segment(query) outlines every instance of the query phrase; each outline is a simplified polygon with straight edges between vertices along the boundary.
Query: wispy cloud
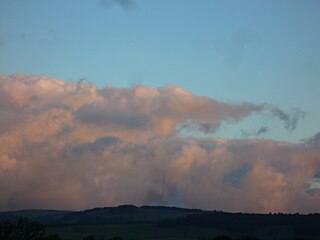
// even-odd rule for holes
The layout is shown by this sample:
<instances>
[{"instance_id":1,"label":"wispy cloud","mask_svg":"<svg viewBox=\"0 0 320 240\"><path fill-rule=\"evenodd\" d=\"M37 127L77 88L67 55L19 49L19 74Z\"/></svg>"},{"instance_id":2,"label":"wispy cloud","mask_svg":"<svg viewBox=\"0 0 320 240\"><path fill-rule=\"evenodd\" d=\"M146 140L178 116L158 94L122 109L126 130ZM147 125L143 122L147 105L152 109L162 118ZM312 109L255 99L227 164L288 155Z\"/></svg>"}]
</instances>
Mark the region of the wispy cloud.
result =
<instances>
[{"instance_id":1,"label":"wispy cloud","mask_svg":"<svg viewBox=\"0 0 320 240\"><path fill-rule=\"evenodd\" d=\"M5 42L4 41L0 39L0 48L4 46L5 44Z\"/></svg>"},{"instance_id":2,"label":"wispy cloud","mask_svg":"<svg viewBox=\"0 0 320 240\"><path fill-rule=\"evenodd\" d=\"M311 146L318 147L320 148L320 132L318 132L318 133L311 137L307 139L304 139L303 142L307 145Z\"/></svg>"},{"instance_id":3,"label":"wispy cloud","mask_svg":"<svg viewBox=\"0 0 320 240\"><path fill-rule=\"evenodd\" d=\"M197 132L207 134L212 134L216 132L219 128L220 127L220 123L215 124L209 123L197 123L187 122L189 123L185 123L177 127L180 132Z\"/></svg>"},{"instance_id":4,"label":"wispy cloud","mask_svg":"<svg viewBox=\"0 0 320 240\"><path fill-rule=\"evenodd\" d=\"M288 131L292 131L295 130L300 119L304 117L307 114L303 111L298 109L294 109L294 112L291 114L285 112L277 107L272 107L271 109L271 113L275 116L277 117L285 123L285 127Z\"/></svg>"},{"instance_id":5,"label":"wispy cloud","mask_svg":"<svg viewBox=\"0 0 320 240\"><path fill-rule=\"evenodd\" d=\"M264 134L268 131L268 127L264 126L262 127L261 127L255 132L249 132L245 130L241 130L241 135L244 137L250 137L254 136L256 137Z\"/></svg>"},{"instance_id":6,"label":"wispy cloud","mask_svg":"<svg viewBox=\"0 0 320 240\"><path fill-rule=\"evenodd\" d=\"M51 29L47 29L46 32L46 37L50 39L54 40L54 42L59 43L57 42L61 42L61 38L57 33L55 30Z\"/></svg>"},{"instance_id":7,"label":"wispy cloud","mask_svg":"<svg viewBox=\"0 0 320 240\"><path fill-rule=\"evenodd\" d=\"M139 204L175 204L178 198L188 207L219 209L233 211L268 212L304 212L319 211L320 193L314 185L310 186L311 179L316 179L320 170L320 150L317 144L317 135L306 143L297 144L255 139L232 140L208 137L198 138L184 136L176 129L180 126L194 126L198 132L213 133L225 121L236 122L251 115L268 111L275 116L286 119L293 119L279 110L274 112L264 105L248 103L231 104L204 97L197 96L179 87L169 86L158 88L135 86L128 88L107 87L99 90L95 85L85 82L72 83L50 78L17 74L9 76L0 74L0 209L43 208L80 209L98 206L107 206L128 203ZM263 127L257 130L256 135L263 134L267 129ZM312 187L312 194L307 190Z\"/></svg>"},{"instance_id":8,"label":"wispy cloud","mask_svg":"<svg viewBox=\"0 0 320 240\"><path fill-rule=\"evenodd\" d=\"M214 44L216 52L221 55L224 56L226 64L227 64L231 67L237 67L240 65L245 54L245 49L252 44L259 42L259 33L251 29L239 29L239 30L235 32L231 35L229 39L217 39Z\"/></svg>"},{"instance_id":9,"label":"wispy cloud","mask_svg":"<svg viewBox=\"0 0 320 240\"><path fill-rule=\"evenodd\" d=\"M111 8L116 5L122 8L122 9L129 10L133 9L136 5L136 2L133 0L100 0L101 5L106 8Z\"/></svg>"}]
</instances>

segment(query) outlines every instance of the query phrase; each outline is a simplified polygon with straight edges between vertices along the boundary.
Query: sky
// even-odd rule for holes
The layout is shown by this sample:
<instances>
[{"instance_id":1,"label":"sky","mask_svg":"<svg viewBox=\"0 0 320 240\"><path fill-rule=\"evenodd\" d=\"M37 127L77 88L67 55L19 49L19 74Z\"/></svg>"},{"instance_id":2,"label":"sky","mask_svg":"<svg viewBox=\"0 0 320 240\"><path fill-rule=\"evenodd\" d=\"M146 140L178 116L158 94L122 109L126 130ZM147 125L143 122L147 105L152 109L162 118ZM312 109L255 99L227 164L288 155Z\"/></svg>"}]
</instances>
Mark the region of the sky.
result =
<instances>
[{"instance_id":1,"label":"sky","mask_svg":"<svg viewBox=\"0 0 320 240\"><path fill-rule=\"evenodd\" d=\"M0 0L0 188L0 210L33 208L80 209L100 206L126 204L157 204L234 211L261 212L310 212L319 211L320 190L320 50L318 46L320 41L320 2L315 0L259 0L169 0L68 0Z\"/></svg>"}]
</instances>

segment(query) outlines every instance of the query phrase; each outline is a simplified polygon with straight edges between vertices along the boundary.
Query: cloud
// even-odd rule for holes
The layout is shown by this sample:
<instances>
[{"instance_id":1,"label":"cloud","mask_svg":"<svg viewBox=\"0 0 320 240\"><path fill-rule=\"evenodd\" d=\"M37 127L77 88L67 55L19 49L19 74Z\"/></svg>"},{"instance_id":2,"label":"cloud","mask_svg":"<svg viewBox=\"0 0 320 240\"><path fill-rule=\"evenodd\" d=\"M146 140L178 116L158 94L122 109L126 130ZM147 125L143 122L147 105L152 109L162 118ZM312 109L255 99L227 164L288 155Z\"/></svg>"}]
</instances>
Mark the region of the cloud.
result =
<instances>
[{"instance_id":1,"label":"cloud","mask_svg":"<svg viewBox=\"0 0 320 240\"><path fill-rule=\"evenodd\" d=\"M217 39L214 44L216 52L220 54L225 57L225 62L230 66L234 68L238 67L241 63L245 54L246 47L247 47L258 42L259 42L260 35L255 31L251 29L245 29L245 28L237 31L232 34L229 39Z\"/></svg>"},{"instance_id":2,"label":"cloud","mask_svg":"<svg viewBox=\"0 0 320 240\"><path fill-rule=\"evenodd\" d=\"M47 31L46 32L45 34L46 38L50 39L57 43L61 42L62 40L58 33L54 30L49 28L45 30Z\"/></svg>"},{"instance_id":3,"label":"cloud","mask_svg":"<svg viewBox=\"0 0 320 240\"><path fill-rule=\"evenodd\" d=\"M90 105L86 105L82 107L76 111L74 116L81 121L88 124L92 124L98 126L106 127L111 126L118 126L127 128L132 129L148 127L149 123L149 119L147 115L142 114L128 113L120 109L114 108L109 109L97 104Z\"/></svg>"},{"instance_id":4,"label":"cloud","mask_svg":"<svg viewBox=\"0 0 320 240\"><path fill-rule=\"evenodd\" d=\"M5 42L4 41L0 39L0 48L4 46L5 44Z\"/></svg>"},{"instance_id":5,"label":"cloud","mask_svg":"<svg viewBox=\"0 0 320 240\"><path fill-rule=\"evenodd\" d=\"M303 142L307 145L316 147L320 147L320 132L317 133L313 136L307 139L304 139Z\"/></svg>"},{"instance_id":6,"label":"cloud","mask_svg":"<svg viewBox=\"0 0 320 240\"><path fill-rule=\"evenodd\" d=\"M266 127L262 127L257 131L256 135L258 135L258 136L267 132L268 130L268 128Z\"/></svg>"},{"instance_id":7,"label":"cloud","mask_svg":"<svg viewBox=\"0 0 320 240\"><path fill-rule=\"evenodd\" d=\"M16 37L18 40L23 40L27 39L28 35L26 33L22 32L21 32L17 34Z\"/></svg>"},{"instance_id":8,"label":"cloud","mask_svg":"<svg viewBox=\"0 0 320 240\"><path fill-rule=\"evenodd\" d=\"M275 114L267 106L248 103L231 104L204 97L197 96L179 87L169 86L154 88L136 85L130 88L107 87L99 90L95 85L85 82L72 83L47 77L17 74L9 76L0 74L0 210L31 208L80 209L101 206L110 206L129 203L138 205L147 204L161 204L231 211L266 212L310 212L319 211L320 192L318 188L318 178L320 170L320 148L313 142L318 142L316 136L306 143L297 144L257 139L244 139L238 140L214 138L205 135L200 138L190 137L181 133L179 127L207 133L214 133L223 122L236 122L253 114L269 112L278 117L280 110ZM262 134L266 130L263 126L255 134Z\"/></svg>"},{"instance_id":9,"label":"cloud","mask_svg":"<svg viewBox=\"0 0 320 240\"><path fill-rule=\"evenodd\" d=\"M129 10L133 9L136 5L136 2L133 0L100 0L100 4L101 3L103 7L107 8L111 8L115 5L120 6L122 9Z\"/></svg>"},{"instance_id":10,"label":"cloud","mask_svg":"<svg viewBox=\"0 0 320 240\"><path fill-rule=\"evenodd\" d=\"M216 132L219 129L220 125L221 124L203 123L193 123L191 122L183 124L177 127L180 132L187 132L185 133L192 132L197 132L207 134L212 134Z\"/></svg>"},{"instance_id":11,"label":"cloud","mask_svg":"<svg viewBox=\"0 0 320 240\"><path fill-rule=\"evenodd\" d=\"M251 132L251 133L245 130L241 130L241 135L244 137L249 137L254 136L256 137L264 134L268 131L268 127L264 126L262 127L261 127L255 132Z\"/></svg>"},{"instance_id":12,"label":"cloud","mask_svg":"<svg viewBox=\"0 0 320 240\"><path fill-rule=\"evenodd\" d=\"M307 114L303 111L298 109L295 109L293 114L289 115L291 114L286 113L282 110L277 107L272 107L271 109L271 113L275 116L277 117L285 123L285 127L288 131L292 131L296 129L299 119L305 116Z\"/></svg>"}]
</instances>

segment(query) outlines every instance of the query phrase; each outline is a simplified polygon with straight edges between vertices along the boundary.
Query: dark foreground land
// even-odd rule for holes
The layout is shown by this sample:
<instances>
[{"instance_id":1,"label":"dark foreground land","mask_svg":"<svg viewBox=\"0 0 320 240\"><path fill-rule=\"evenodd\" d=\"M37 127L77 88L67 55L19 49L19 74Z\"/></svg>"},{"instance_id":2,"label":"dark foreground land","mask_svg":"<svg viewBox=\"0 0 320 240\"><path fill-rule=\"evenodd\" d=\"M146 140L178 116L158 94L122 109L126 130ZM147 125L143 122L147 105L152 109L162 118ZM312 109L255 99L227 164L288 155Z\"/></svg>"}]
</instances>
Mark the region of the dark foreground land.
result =
<instances>
[{"instance_id":1,"label":"dark foreground land","mask_svg":"<svg viewBox=\"0 0 320 240\"><path fill-rule=\"evenodd\" d=\"M285 240L294 239L320 239L320 214L311 214L307 215L295 214L255 214L229 213L217 211L204 211L196 209L189 209L169 207L156 207L148 206L138 207L130 205L106 208L97 208L78 212L66 211L40 210L31 210L8 212L4 212L0 213L0 240L39 240L43 239L52 240L69 240L73 239L100 240L115 239L113 240L140 239L171 240L196 239L202 240L209 239L225 240L242 239L281 239ZM33 234L27 233L34 230ZM38 236L35 232L38 231Z\"/></svg>"}]
</instances>

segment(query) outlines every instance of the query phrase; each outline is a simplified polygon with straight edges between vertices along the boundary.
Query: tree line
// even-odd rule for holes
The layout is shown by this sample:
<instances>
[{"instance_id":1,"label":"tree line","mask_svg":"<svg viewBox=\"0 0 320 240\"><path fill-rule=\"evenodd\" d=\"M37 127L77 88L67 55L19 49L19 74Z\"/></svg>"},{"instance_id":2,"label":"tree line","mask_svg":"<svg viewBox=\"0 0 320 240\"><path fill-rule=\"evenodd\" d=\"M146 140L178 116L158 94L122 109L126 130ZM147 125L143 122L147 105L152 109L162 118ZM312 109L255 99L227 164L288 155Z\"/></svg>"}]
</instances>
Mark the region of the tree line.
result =
<instances>
[{"instance_id":1,"label":"tree line","mask_svg":"<svg viewBox=\"0 0 320 240\"><path fill-rule=\"evenodd\" d=\"M61 240L61 238L56 234L51 235L47 235L45 230L45 226L42 225L38 223L29 221L27 218L21 218L15 223L13 223L5 220L1 220L0 223L0 240Z\"/></svg>"}]
</instances>

